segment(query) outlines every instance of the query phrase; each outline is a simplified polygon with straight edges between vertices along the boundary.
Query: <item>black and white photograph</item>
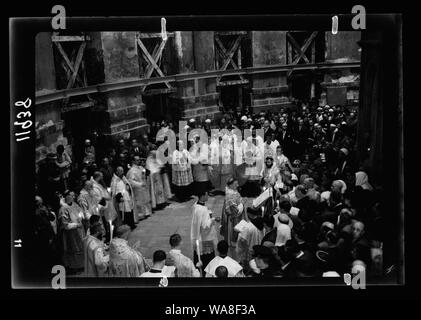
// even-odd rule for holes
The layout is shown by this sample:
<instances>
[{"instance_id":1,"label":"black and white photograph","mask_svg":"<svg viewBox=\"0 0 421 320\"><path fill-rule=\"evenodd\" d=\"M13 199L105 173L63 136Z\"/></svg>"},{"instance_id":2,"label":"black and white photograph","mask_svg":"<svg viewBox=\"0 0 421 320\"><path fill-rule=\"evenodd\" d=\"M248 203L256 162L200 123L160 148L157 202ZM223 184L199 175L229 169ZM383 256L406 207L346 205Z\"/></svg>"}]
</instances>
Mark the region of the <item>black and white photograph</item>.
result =
<instances>
[{"instance_id":1,"label":"black and white photograph","mask_svg":"<svg viewBox=\"0 0 421 320\"><path fill-rule=\"evenodd\" d=\"M82 17L75 24L58 6L34 33L33 48L23 55L33 66L23 76L33 79L33 92L11 86L12 210L12 288L139 288L237 286L337 286L369 290L372 285L405 285L403 198L403 147L402 18L399 14L369 15L361 5L346 14L245 16L149 16L108 18Z\"/></svg>"}]
</instances>

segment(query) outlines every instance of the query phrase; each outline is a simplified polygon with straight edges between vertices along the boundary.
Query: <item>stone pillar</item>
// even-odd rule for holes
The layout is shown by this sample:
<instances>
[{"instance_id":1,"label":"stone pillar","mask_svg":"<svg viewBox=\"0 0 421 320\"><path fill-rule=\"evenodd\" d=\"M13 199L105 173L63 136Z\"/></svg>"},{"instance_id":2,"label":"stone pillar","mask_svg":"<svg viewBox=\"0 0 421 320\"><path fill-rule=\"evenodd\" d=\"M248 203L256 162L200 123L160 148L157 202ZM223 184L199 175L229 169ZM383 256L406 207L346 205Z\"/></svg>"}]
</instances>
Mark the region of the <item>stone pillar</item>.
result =
<instances>
[{"instance_id":1,"label":"stone pillar","mask_svg":"<svg viewBox=\"0 0 421 320\"><path fill-rule=\"evenodd\" d=\"M63 128L64 124L61 118L61 101L54 101L42 104L36 104L35 108L36 112L36 121L35 125L36 135L35 159L37 163L45 158L47 153L56 151L56 146L62 144L70 155L71 153L71 147L68 143L67 139L63 135ZM56 78L54 61L53 46L51 39L52 34L49 32L42 32L37 34L35 41L35 70L36 68L35 80L36 94L52 92L56 90Z\"/></svg>"},{"instance_id":2,"label":"stone pillar","mask_svg":"<svg viewBox=\"0 0 421 320\"><path fill-rule=\"evenodd\" d=\"M216 90L216 78L210 78L206 79L200 79L185 81L179 81L177 84L178 89L176 94L169 96L180 109L181 119L186 120L193 118L200 120L208 118L214 119L219 115L218 98L218 94ZM215 58L214 49L214 34L212 31L190 32L180 32L176 31L174 43L178 68L178 73L183 74L189 73L213 71Z\"/></svg>"},{"instance_id":3,"label":"stone pillar","mask_svg":"<svg viewBox=\"0 0 421 320\"><path fill-rule=\"evenodd\" d=\"M128 138L136 138L140 135L148 131L149 127L143 114L145 110L145 106L142 101L141 88L130 88L104 93L105 109L107 116L107 125L104 129L104 134L109 136L113 139ZM130 80L139 79L139 67L138 52L136 43L135 32L100 32L103 54L105 83L111 83Z\"/></svg>"},{"instance_id":4,"label":"stone pillar","mask_svg":"<svg viewBox=\"0 0 421 320\"><path fill-rule=\"evenodd\" d=\"M326 104L340 104L340 100L347 104L357 106L359 97L359 82L358 77L359 73L359 69L343 68L345 69L328 69L324 75L324 81L322 84L322 92L326 97ZM357 31L340 31L334 35L330 32L325 33L326 48L325 57L325 61L331 63L360 62L360 49L357 43L361 38L361 32Z\"/></svg>"},{"instance_id":5,"label":"stone pillar","mask_svg":"<svg viewBox=\"0 0 421 320\"><path fill-rule=\"evenodd\" d=\"M289 106L287 79L287 72L275 72L273 73L256 74L251 77L252 83L252 100L251 102L253 110L256 113L268 110L275 110L282 106ZM286 64L286 32L282 31L254 31L251 33L252 41L252 61L253 67L258 67L279 64Z\"/></svg>"}]
</instances>

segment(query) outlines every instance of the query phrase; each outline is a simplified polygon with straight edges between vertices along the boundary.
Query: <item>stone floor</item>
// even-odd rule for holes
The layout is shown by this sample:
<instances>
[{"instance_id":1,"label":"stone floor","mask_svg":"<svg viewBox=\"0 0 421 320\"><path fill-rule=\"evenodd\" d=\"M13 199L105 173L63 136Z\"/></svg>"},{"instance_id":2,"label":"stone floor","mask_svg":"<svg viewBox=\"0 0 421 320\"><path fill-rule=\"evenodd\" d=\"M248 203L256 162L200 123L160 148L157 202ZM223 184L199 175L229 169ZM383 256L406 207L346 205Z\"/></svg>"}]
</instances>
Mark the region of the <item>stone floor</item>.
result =
<instances>
[{"instance_id":1,"label":"stone floor","mask_svg":"<svg viewBox=\"0 0 421 320\"><path fill-rule=\"evenodd\" d=\"M168 252L170 249L169 239L172 234L177 233L181 235L182 239L181 251L188 257L192 258L193 254L192 249L192 245L190 240L191 214L192 206L198 199L192 196L192 199L183 203L173 202L162 210L154 212L152 216L140 222L135 230L130 234L128 241L130 245L140 240L140 250L147 260L151 261L154 251L160 249ZM212 211L214 217L221 216L224 196L218 195L209 198L206 204L208 208ZM216 225L219 229L220 224Z\"/></svg>"},{"instance_id":2,"label":"stone floor","mask_svg":"<svg viewBox=\"0 0 421 320\"><path fill-rule=\"evenodd\" d=\"M163 209L155 211L149 218L139 222L137 228L132 231L129 236L128 241L131 246L138 241L140 242L140 251L144 256L149 265L152 265L152 260L153 252L160 249L168 252L170 249L169 239L172 234L177 233L181 235L182 239L181 252L193 260L193 254L192 245L190 240L191 214L193 204L197 201L197 197L192 197L191 199L183 203L171 201L169 205ZM221 217L223 204L225 196L220 195L209 197L206 205L213 213L213 217ZM245 208L251 204L252 199L248 198L243 198L245 201ZM234 248L230 248L229 255L235 259L236 258ZM220 222L217 224L219 240L223 239L219 233ZM81 275L73 275L77 277Z\"/></svg>"}]
</instances>

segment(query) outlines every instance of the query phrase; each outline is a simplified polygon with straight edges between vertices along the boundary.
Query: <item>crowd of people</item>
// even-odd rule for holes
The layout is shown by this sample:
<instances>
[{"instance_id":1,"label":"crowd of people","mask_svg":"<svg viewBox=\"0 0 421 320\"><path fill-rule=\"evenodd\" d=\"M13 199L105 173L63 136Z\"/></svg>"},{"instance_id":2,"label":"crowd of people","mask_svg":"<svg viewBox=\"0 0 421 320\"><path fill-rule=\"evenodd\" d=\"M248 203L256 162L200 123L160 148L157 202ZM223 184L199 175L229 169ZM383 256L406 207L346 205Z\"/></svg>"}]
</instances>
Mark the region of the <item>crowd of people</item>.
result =
<instances>
[{"instance_id":1,"label":"crowd of people","mask_svg":"<svg viewBox=\"0 0 421 320\"><path fill-rule=\"evenodd\" d=\"M367 271L367 275L380 275L382 244L384 232L382 228L381 187L370 184L364 163L357 162L354 149L356 140L357 113L342 106L321 106L311 103L299 103L293 108L255 114L251 111L225 112L219 120L190 120L185 128L188 132L198 128L205 130L210 138L205 142L196 135L186 143L181 139L177 140L177 148L171 155L172 163L162 163L157 155L157 148L164 142L154 138L160 130L179 129L177 125L164 120L160 124L152 123L149 134L127 141L123 139L110 149L99 152L89 139L85 141L83 160L75 161L60 144L55 153L48 154L45 163L39 166L34 230L45 262L59 261L69 272L91 277L241 277L275 276L288 278L340 276L355 269ZM168 235L171 250L167 253L159 248L153 254L152 264L148 264L141 252L139 242L132 246L127 243L128 235L136 226L172 201L184 202L197 196L192 208L191 240L193 261L179 249L183 240L179 234ZM225 196L222 212L212 212L206 205L208 197L220 194ZM234 133L250 130L251 135L238 138ZM241 150L240 161L236 160L236 151ZM211 129L220 129L220 134L213 135ZM245 200L250 198L254 200L252 205ZM212 161L216 156L220 161Z\"/></svg>"}]
</instances>

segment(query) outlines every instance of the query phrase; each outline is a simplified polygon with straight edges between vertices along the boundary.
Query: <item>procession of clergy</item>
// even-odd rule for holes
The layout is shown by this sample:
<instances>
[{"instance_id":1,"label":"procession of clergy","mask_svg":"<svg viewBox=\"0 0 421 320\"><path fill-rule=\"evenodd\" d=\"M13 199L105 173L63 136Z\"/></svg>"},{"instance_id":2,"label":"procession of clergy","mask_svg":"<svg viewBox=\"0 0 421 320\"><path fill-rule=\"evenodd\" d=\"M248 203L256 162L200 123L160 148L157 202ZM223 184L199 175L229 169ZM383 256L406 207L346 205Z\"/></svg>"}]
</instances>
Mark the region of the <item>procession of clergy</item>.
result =
<instances>
[{"instance_id":1,"label":"procession of clergy","mask_svg":"<svg viewBox=\"0 0 421 320\"><path fill-rule=\"evenodd\" d=\"M226 114L217 124L208 119L203 124L191 118L186 131L202 127L211 137L207 143L195 135L186 147L182 140L177 141L178 149L173 152L171 165L162 163L157 155L158 142L154 145L147 140L140 145L134 139L130 148L130 162L126 161L123 152L116 158L114 152L103 159L101 167L91 165L95 160L95 149L88 140L85 147L85 175L79 195L66 189L60 197L60 208L57 217L57 235L61 250L60 255L66 268L87 277L221 277L263 276L292 278L301 277L337 276L352 269L368 270L374 266L372 252L380 247L381 236L375 223L381 215L366 173L353 160L356 120L355 114L342 107L327 106L323 107L302 104L297 109L254 115L250 113ZM192 207L190 240L192 244L193 261L179 250L183 240L179 234L167 235L172 249L168 253L157 248L149 265L140 250L140 243L129 245L127 239L137 224L168 204L170 199L182 202L189 200L193 195L196 200ZM211 212L206 205L208 198L217 194L225 195L222 212ZM61 161L57 161L57 155L51 158L60 168L61 178L64 183L71 159L58 150ZM236 146L235 129L244 130L249 129L252 134ZM41 197L37 197L37 215L48 212ZM164 120L159 127L151 127L152 136L160 129L174 128ZM210 134L213 128L227 129L216 135ZM257 129L263 129L263 137L256 133ZM371 233L366 230L368 224L373 228ZM121 140L117 150L126 144ZM240 163L236 158L240 149Z\"/></svg>"}]
</instances>

